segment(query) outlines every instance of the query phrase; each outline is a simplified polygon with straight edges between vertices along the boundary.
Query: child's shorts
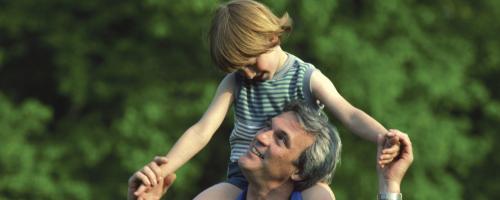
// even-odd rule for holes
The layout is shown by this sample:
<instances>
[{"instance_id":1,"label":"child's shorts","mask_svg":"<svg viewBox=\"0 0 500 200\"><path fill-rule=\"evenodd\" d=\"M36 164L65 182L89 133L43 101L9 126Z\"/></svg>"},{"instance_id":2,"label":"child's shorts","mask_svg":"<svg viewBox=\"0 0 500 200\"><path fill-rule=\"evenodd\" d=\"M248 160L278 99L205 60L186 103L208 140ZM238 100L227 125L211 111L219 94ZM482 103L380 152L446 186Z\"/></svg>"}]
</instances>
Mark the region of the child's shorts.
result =
<instances>
[{"instance_id":1,"label":"child's shorts","mask_svg":"<svg viewBox=\"0 0 500 200\"><path fill-rule=\"evenodd\" d=\"M227 179L225 182L232 184L243 190L247 188L248 184L248 182L242 172L239 166L237 161L235 162L231 162L228 164L227 175Z\"/></svg>"}]
</instances>

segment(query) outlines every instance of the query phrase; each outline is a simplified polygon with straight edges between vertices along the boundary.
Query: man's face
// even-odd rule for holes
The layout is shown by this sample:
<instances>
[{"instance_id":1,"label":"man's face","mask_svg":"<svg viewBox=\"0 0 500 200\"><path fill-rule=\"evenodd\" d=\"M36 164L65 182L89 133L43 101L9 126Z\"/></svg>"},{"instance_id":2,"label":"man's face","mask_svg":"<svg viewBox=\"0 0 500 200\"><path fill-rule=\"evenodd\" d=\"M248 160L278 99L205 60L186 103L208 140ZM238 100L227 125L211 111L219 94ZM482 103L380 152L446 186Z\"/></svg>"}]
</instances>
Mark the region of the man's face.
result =
<instances>
[{"instance_id":1,"label":"man's face","mask_svg":"<svg viewBox=\"0 0 500 200\"><path fill-rule=\"evenodd\" d=\"M314 137L306 132L299 123L297 118L293 112L286 112L272 119L269 127L259 131L250 146L248 152L239 159L239 164L243 172L247 175L247 179L253 178L261 180L273 180L282 181L290 178L293 174L299 172L294 163L299 157L302 152L314 142Z\"/></svg>"}]
</instances>

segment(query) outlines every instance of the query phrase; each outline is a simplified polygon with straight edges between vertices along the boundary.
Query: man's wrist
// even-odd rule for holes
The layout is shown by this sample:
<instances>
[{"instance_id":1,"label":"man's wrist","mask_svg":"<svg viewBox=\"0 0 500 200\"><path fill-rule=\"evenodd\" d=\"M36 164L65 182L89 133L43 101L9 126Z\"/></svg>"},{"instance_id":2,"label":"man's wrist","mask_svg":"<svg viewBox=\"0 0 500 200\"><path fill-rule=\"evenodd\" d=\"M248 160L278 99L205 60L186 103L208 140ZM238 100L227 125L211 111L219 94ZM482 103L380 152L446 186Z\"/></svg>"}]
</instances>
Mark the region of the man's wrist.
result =
<instances>
[{"instance_id":1,"label":"man's wrist","mask_svg":"<svg viewBox=\"0 0 500 200\"><path fill-rule=\"evenodd\" d=\"M379 183L379 193L400 193L400 183L396 181L380 180Z\"/></svg>"},{"instance_id":2,"label":"man's wrist","mask_svg":"<svg viewBox=\"0 0 500 200\"><path fill-rule=\"evenodd\" d=\"M400 193L379 193L377 197L378 200L402 200L402 194Z\"/></svg>"}]
</instances>

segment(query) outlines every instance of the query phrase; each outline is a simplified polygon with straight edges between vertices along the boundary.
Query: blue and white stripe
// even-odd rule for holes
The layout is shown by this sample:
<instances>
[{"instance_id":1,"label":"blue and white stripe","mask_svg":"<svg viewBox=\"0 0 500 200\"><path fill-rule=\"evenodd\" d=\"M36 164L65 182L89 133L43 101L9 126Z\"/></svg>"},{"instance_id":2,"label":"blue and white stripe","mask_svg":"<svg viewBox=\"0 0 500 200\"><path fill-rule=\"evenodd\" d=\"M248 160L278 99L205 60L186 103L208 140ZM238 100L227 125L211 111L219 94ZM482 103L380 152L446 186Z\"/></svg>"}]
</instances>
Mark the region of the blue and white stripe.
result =
<instances>
[{"instance_id":1,"label":"blue and white stripe","mask_svg":"<svg viewBox=\"0 0 500 200\"><path fill-rule=\"evenodd\" d=\"M275 116L281 113L285 105L289 102L297 99L304 100L312 105L317 107L311 93L310 84L310 77L315 68L310 64L304 62L291 54L288 54L288 58L282 68L274 75L273 79L264 81L254 81L246 79L241 74L236 74L236 83L234 107L235 119L234 128L229 139L231 147L231 151L230 160L234 162L238 160L247 150L256 133L265 126L265 122Z\"/></svg>"}]
</instances>

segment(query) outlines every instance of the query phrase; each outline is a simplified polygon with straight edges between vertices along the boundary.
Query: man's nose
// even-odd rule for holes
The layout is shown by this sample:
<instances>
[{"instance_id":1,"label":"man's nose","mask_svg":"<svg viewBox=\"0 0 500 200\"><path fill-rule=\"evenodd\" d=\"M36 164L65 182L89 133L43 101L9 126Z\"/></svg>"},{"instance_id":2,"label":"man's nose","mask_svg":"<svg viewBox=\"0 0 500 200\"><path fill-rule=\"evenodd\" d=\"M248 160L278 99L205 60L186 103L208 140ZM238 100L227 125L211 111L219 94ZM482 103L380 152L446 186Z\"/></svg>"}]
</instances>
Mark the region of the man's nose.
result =
<instances>
[{"instance_id":1,"label":"man's nose","mask_svg":"<svg viewBox=\"0 0 500 200\"><path fill-rule=\"evenodd\" d=\"M267 131L262 131L260 132L255 136L257 141L260 143L265 146L267 146L271 143L270 142L272 131L270 130L265 130Z\"/></svg>"}]
</instances>

